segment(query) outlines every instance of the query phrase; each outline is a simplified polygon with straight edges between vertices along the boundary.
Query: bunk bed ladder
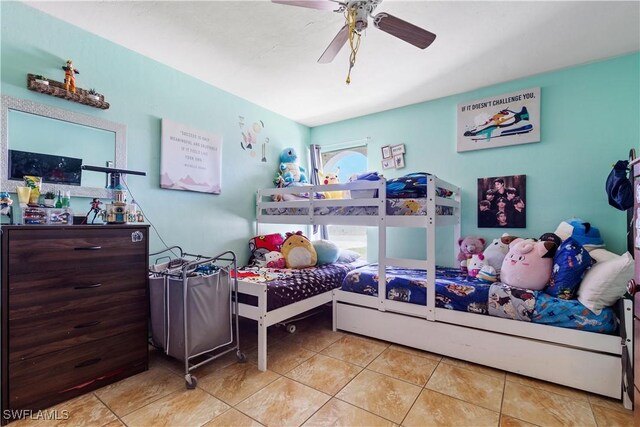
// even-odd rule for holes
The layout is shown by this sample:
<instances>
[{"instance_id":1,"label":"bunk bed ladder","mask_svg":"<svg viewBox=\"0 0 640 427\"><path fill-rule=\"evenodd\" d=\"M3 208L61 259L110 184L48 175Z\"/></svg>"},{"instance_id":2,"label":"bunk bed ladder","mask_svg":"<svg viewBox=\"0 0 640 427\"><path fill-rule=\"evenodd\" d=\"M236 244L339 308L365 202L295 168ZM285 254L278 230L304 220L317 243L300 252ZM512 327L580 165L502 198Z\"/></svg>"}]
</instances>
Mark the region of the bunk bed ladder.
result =
<instances>
[{"instance_id":1,"label":"bunk bed ladder","mask_svg":"<svg viewBox=\"0 0 640 427\"><path fill-rule=\"evenodd\" d=\"M427 194L428 214L426 232L427 284L427 292L426 315L427 320L432 321L436 321L435 312L435 305L436 295L435 288L436 266L436 249L435 245L436 221L436 183L433 175L428 175L427 180Z\"/></svg>"}]
</instances>

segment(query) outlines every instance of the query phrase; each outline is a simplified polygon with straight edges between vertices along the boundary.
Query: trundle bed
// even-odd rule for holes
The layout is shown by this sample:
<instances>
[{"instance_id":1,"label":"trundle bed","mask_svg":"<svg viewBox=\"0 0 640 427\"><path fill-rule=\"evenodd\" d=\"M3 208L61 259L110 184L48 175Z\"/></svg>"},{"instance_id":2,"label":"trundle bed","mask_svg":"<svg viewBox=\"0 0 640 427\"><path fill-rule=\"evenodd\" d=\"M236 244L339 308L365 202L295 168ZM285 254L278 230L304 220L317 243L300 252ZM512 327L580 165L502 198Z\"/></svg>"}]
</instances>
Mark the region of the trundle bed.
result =
<instances>
[{"instance_id":1,"label":"trundle bed","mask_svg":"<svg viewBox=\"0 0 640 427\"><path fill-rule=\"evenodd\" d=\"M436 278L436 239L450 239L453 257L457 252L461 217L460 188L431 175L426 175L426 190L414 199L397 199L387 193L388 186L385 180L305 187L304 191L313 194L329 191L351 192L351 199L296 199L301 187L259 190L257 200L257 224L347 225L376 227L378 236L378 259L376 285L360 291L349 288L349 277L342 288L328 291L277 309L268 310L265 285L240 281L240 292L259 297L257 307L240 304L240 315L259 321L259 369L266 369L266 327L328 302L333 301L333 330L343 330L476 363L622 400L626 407L631 408L629 386L632 376L633 344L631 299L622 299L604 315L595 319L585 315L584 322L553 323L542 317L516 320L479 314L482 310L457 307L456 302L443 294L442 277ZM387 256L387 232L390 227L420 228L426 232L426 260L391 258ZM389 267L422 273L422 280L416 281L424 296L414 300L404 291L386 287L396 272ZM575 307L562 307L573 320ZM546 294L535 296L545 304L553 301L542 300ZM451 279L454 291L457 282Z\"/></svg>"}]
</instances>

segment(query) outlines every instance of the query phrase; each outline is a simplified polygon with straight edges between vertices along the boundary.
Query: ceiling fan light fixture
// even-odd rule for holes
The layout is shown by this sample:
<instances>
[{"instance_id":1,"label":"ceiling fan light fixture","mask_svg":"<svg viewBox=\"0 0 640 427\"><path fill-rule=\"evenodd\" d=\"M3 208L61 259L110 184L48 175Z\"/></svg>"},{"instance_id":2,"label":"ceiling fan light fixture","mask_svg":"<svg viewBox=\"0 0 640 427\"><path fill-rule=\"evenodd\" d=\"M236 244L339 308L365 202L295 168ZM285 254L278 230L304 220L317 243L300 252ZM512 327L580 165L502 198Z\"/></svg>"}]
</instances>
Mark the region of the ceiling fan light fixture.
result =
<instances>
[{"instance_id":1,"label":"ceiling fan light fixture","mask_svg":"<svg viewBox=\"0 0 640 427\"><path fill-rule=\"evenodd\" d=\"M372 18L375 27L419 48L424 49L432 44L436 37L435 34L387 13L380 13L374 16L373 12L383 0L271 0L272 2L287 5L327 10L344 13L346 23L334 38L318 60L319 63L330 63L336 56L344 44L349 40L351 51L350 57L349 72L345 83L349 84L351 71L355 64L356 56L360 43L361 32L368 27L368 18Z\"/></svg>"}]
</instances>

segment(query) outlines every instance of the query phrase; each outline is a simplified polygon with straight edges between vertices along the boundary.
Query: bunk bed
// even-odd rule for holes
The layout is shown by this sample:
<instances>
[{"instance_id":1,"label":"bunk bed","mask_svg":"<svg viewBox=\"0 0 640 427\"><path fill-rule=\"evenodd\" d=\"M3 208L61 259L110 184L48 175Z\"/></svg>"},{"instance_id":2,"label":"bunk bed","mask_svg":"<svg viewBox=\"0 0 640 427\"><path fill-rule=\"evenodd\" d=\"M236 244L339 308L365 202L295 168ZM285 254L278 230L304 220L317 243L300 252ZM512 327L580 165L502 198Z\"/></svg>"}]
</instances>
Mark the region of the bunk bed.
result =
<instances>
[{"instance_id":1,"label":"bunk bed","mask_svg":"<svg viewBox=\"0 0 640 427\"><path fill-rule=\"evenodd\" d=\"M619 325L614 334L597 333L476 314L438 306L436 291L436 239L450 239L453 259L457 252L461 218L460 188L431 175L427 175L426 195L418 211L393 209L398 201L388 200L385 181L359 181L343 184L309 187L306 192L344 191L368 197L345 199L298 199L301 188L267 189L258 192L256 217L259 224L353 225L378 227L378 287L374 296L337 289L333 290L333 328L375 338L464 360L622 400L626 408L632 407L629 391L633 360L632 305L630 299L621 299L616 306ZM387 267L421 270L426 276L426 301L419 303L387 298ZM390 227L422 228L426 233L426 260L391 258L387 256L387 232ZM268 319L271 325L276 319Z\"/></svg>"}]
</instances>

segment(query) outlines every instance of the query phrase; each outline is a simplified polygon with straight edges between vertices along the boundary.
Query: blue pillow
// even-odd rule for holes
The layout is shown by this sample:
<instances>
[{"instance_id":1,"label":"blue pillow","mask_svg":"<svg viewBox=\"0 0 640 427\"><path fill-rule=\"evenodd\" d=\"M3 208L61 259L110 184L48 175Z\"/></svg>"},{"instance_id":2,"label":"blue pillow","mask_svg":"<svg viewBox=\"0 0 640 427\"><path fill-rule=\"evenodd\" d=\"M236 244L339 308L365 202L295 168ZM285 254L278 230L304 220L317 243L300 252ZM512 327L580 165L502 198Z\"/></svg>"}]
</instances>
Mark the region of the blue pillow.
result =
<instances>
[{"instance_id":1,"label":"blue pillow","mask_svg":"<svg viewBox=\"0 0 640 427\"><path fill-rule=\"evenodd\" d=\"M362 256L356 252L351 250L345 249L339 251L339 256L336 262L346 264L354 262Z\"/></svg>"},{"instance_id":2,"label":"blue pillow","mask_svg":"<svg viewBox=\"0 0 640 427\"><path fill-rule=\"evenodd\" d=\"M333 263L337 261L339 256L340 250L336 244L330 241L326 240L316 240L312 242L317 254L317 265L322 265L329 264Z\"/></svg>"},{"instance_id":3,"label":"blue pillow","mask_svg":"<svg viewBox=\"0 0 640 427\"><path fill-rule=\"evenodd\" d=\"M554 257L554 261L551 279L549 284L544 291L548 294L563 299L575 299L581 281L585 273L592 264L592 259L587 250L574 238L570 237L561 244Z\"/></svg>"}]
</instances>

